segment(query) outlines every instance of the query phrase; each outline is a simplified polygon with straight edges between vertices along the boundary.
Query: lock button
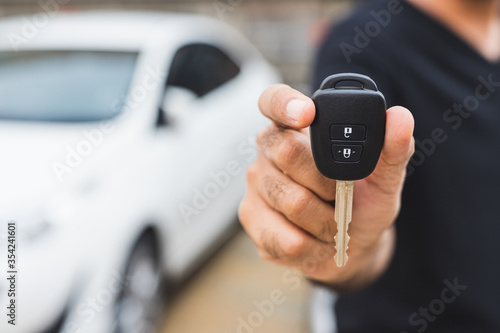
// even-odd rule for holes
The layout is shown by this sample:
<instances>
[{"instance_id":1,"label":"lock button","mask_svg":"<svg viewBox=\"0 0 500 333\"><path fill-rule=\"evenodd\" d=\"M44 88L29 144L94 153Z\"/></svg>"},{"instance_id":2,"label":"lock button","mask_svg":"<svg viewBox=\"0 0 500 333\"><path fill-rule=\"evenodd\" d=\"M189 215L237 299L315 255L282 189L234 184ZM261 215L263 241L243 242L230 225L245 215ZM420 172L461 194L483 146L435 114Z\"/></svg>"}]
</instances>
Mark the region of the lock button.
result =
<instances>
[{"instance_id":1,"label":"lock button","mask_svg":"<svg viewBox=\"0 0 500 333\"><path fill-rule=\"evenodd\" d=\"M359 141L364 141L366 138L366 127L363 125L332 125L330 129L331 135L331 140L338 140Z\"/></svg>"},{"instance_id":2,"label":"lock button","mask_svg":"<svg viewBox=\"0 0 500 333\"><path fill-rule=\"evenodd\" d=\"M343 145L333 144L332 149L333 156L335 161L340 162L354 163L359 161L361 157L363 149L363 145Z\"/></svg>"}]
</instances>

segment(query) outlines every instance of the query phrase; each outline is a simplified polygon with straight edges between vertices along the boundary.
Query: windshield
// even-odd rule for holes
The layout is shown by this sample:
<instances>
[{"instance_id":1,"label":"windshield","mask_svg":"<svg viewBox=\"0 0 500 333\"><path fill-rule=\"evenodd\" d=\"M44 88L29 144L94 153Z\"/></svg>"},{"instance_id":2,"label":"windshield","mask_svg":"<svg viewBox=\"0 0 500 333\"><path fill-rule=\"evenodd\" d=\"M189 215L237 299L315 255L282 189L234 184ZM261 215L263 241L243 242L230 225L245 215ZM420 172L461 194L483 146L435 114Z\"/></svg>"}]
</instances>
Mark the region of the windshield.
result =
<instances>
[{"instance_id":1,"label":"windshield","mask_svg":"<svg viewBox=\"0 0 500 333\"><path fill-rule=\"evenodd\" d=\"M0 52L0 119L15 120L66 122L81 122L105 120L115 116L122 110L116 109L117 101L122 100L127 95L134 70L137 57L137 53L112 52L52 51Z\"/></svg>"}]
</instances>

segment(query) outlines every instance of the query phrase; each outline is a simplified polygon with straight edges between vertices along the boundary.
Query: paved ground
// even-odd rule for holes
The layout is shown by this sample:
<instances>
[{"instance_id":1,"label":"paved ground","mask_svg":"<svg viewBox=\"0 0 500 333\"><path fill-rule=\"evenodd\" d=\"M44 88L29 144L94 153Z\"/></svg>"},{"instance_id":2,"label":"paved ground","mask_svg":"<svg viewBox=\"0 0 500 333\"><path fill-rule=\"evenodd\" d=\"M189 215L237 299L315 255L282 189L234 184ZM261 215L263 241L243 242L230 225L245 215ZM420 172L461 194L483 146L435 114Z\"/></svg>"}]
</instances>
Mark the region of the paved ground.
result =
<instances>
[{"instance_id":1,"label":"paved ground","mask_svg":"<svg viewBox=\"0 0 500 333\"><path fill-rule=\"evenodd\" d=\"M308 324L310 284L291 270L283 267L277 267L260 259L251 240L241 231L189 282L175 298L168 312L162 332L169 333L273 333L279 332L296 333L309 333Z\"/></svg>"}]
</instances>

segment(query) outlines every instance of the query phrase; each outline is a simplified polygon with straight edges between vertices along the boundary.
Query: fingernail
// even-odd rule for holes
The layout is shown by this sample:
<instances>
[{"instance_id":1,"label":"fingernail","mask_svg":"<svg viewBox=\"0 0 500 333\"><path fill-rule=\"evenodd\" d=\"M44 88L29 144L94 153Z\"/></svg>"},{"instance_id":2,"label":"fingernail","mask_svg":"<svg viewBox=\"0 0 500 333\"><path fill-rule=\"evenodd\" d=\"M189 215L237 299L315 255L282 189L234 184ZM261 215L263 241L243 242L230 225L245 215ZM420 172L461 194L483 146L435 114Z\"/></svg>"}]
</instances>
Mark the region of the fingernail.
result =
<instances>
[{"instance_id":1,"label":"fingernail","mask_svg":"<svg viewBox=\"0 0 500 333\"><path fill-rule=\"evenodd\" d=\"M308 102L303 100L297 99L293 100L291 100L288 104L286 110L287 117L297 123L300 121L303 111L307 103Z\"/></svg>"}]
</instances>

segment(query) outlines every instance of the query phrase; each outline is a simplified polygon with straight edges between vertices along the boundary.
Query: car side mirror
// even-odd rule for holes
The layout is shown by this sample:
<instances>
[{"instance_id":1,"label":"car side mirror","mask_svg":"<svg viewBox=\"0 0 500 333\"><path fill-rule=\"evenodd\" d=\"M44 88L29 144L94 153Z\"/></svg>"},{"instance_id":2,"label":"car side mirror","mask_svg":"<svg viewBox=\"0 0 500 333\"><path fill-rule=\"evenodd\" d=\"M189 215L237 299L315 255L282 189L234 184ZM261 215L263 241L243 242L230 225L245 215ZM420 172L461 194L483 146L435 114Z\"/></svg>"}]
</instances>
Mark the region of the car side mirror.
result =
<instances>
[{"instance_id":1,"label":"car side mirror","mask_svg":"<svg viewBox=\"0 0 500 333\"><path fill-rule=\"evenodd\" d=\"M160 113L161 113L159 118L165 120L158 123L169 123L174 122L184 114L190 109L192 104L197 98L196 94L190 90L185 88L178 87L170 86L166 88L163 100L161 106Z\"/></svg>"}]
</instances>

